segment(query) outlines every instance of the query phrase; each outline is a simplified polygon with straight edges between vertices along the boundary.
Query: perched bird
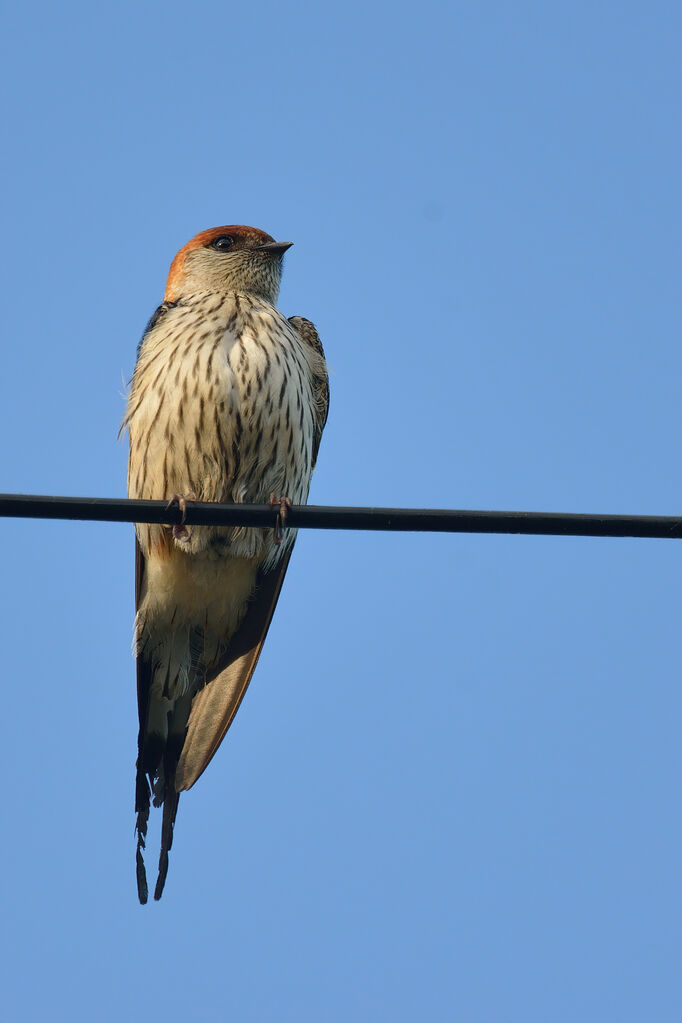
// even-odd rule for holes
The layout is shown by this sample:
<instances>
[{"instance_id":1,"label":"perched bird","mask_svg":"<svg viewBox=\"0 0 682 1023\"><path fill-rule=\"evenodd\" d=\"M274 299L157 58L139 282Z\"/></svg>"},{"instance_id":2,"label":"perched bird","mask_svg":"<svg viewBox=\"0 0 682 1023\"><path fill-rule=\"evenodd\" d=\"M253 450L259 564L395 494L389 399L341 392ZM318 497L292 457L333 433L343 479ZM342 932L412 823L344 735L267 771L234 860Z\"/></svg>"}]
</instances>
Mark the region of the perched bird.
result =
<instances>
[{"instance_id":1,"label":"perched bird","mask_svg":"<svg viewBox=\"0 0 682 1023\"><path fill-rule=\"evenodd\" d=\"M131 498L176 501L182 508L188 500L234 503L305 503L328 410L329 392L323 349L314 324L300 317L285 318L276 307L284 253L292 244L275 242L267 233L247 226L222 226L199 233L179 251L171 265L163 301L150 320L141 340L123 427L129 431L128 493ZM280 536L272 528L136 525L136 648L139 724L136 788L137 878L139 902L147 902L148 890L143 855L151 802L163 808L160 861L154 899L162 897L180 792L190 788L206 768L229 728L251 678L274 611L295 538L293 529Z\"/></svg>"}]
</instances>

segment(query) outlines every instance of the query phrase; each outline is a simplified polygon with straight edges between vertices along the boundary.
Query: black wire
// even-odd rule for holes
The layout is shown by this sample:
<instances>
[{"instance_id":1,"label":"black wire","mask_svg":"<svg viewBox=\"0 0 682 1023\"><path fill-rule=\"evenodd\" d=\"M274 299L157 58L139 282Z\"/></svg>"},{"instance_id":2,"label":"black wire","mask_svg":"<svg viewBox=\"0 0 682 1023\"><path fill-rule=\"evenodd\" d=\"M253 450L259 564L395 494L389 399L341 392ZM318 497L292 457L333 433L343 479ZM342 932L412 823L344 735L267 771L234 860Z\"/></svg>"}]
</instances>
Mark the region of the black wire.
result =
<instances>
[{"instance_id":1,"label":"black wire","mask_svg":"<svg viewBox=\"0 0 682 1023\"><path fill-rule=\"evenodd\" d=\"M287 516L287 525L298 528L392 531L483 533L613 537L682 538L682 518L670 516L604 515L531 512L512 512L313 506L292 506ZM160 501L135 501L124 499L90 498L6 494L0 496L0 517L178 524L182 517L179 507ZM189 525L239 525L275 528L277 509L269 505L197 503L187 503L185 522Z\"/></svg>"}]
</instances>

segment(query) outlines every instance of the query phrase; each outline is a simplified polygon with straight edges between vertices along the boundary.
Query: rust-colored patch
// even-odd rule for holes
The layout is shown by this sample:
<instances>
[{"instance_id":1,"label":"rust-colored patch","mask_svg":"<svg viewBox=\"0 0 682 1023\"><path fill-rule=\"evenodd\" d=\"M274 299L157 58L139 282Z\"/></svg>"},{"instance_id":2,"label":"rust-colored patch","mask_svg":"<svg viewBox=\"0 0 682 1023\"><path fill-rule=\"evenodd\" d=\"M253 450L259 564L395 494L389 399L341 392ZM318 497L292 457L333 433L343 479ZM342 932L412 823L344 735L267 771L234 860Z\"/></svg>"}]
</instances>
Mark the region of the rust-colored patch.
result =
<instances>
[{"instance_id":1,"label":"rust-colored patch","mask_svg":"<svg viewBox=\"0 0 682 1023\"><path fill-rule=\"evenodd\" d=\"M185 262L188 254L197 249L207 246L215 239L224 234L232 235L236 238L245 242L255 244L264 244L275 240L265 232L247 225L225 225L206 230L198 233L179 250L171 264L167 280L164 301L176 301L185 272Z\"/></svg>"}]
</instances>

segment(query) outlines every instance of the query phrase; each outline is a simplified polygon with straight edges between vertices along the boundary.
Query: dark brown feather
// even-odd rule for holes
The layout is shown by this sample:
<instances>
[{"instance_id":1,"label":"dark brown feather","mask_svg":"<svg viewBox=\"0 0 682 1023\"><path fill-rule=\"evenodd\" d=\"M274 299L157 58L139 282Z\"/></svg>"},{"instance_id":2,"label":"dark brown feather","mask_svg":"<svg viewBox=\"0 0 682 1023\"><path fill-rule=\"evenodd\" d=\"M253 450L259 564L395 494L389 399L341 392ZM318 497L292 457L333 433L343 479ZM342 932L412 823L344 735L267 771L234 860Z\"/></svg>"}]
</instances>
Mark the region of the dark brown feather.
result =
<instances>
[{"instance_id":1,"label":"dark brown feather","mask_svg":"<svg viewBox=\"0 0 682 1023\"><path fill-rule=\"evenodd\" d=\"M141 904L146 904L148 897L148 887L143 855L145 847L150 808L151 790L144 767L145 757L144 753L150 689L152 680L151 665L138 655L136 664L139 726L138 739L138 756L136 766L135 809L137 815L136 824L137 843L136 854L136 868L138 895ZM136 537L135 542L135 606L139 610L144 582L145 559Z\"/></svg>"},{"instance_id":2,"label":"dark brown feather","mask_svg":"<svg viewBox=\"0 0 682 1023\"><path fill-rule=\"evenodd\" d=\"M312 450L312 468L314 469L316 462L322 435L328 417L330 397L329 383L322 343L316 328L312 322L301 316L294 316L289 318L289 322L296 330L300 338L307 344L321 357L320 366L320 372L314 376L313 381L316 400L316 419Z\"/></svg>"},{"instance_id":3,"label":"dark brown feather","mask_svg":"<svg viewBox=\"0 0 682 1023\"><path fill-rule=\"evenodd\" d=\"M170 736L164 754L164 777L163 810L160 850L157 880L154 895L155 902L161 899L167 875L169 863L169 853L172 845L174 825L178 809L179 797L175 784L176 768L180 751L180 744L183 737L175 737L175 742Z\"/></svg>"}]
</instances>

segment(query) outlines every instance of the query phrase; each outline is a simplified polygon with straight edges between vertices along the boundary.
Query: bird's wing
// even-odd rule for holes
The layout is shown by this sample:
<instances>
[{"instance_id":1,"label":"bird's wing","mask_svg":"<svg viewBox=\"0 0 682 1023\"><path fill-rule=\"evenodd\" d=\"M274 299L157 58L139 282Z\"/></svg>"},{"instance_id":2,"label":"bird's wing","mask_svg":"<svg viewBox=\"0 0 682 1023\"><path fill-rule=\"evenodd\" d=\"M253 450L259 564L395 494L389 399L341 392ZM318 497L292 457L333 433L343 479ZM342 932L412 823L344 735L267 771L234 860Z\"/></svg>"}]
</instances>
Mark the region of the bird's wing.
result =
<instances>
[{"instance_id":1,"label":"bird's wing","mask_svg":"<svg viewBox=\"0 0 682 1023\"><path fill-rule=\"evenodd\" d=\"M147 826L149 817L151 792L144 766L144 754L151 685L153 680L153 674L150 662L138 653L136 660L139 727L138 740L138 755L136 769L135 810L137 815L136 828L137 837L136 866L138 893L141 904L147 903L148 889L143 854L146 843ZM142 599L146 566L145 559L136 536L135 541L135 599L136 613L139 609Z\"/></svg>"},{"instance_id":2,"label":"bird's wing","mask_svg":"<svg viewBox=\"0 0 682 1023\"><path fill-rule=\"evenodd\" d=\"M254 672L279 596L293 546L292 543L274 569L266 573L259 573L254 595L240 626L232 638L215 675L193 699L188 728L175 777L176 792L189 789L201 775L217 750L233 720Z\"/></svg>"},{"instance_id":3,"label":"bird's wing","mask_svg":"<svg viewBox=\"0 0 682 1023\"><path fill-rule=\"evenodd\" d=\"M313 366L313 382L316 402L315 413L315 431L313 439L312 456L312 468L314 469L322 435L328 416L330 396L328 376L326 366L323 346L315 325L310 321L300 316L289 317L289 322L297 332L300 338L315 352L318 357Z\"/></svg>"}]
</instances>

